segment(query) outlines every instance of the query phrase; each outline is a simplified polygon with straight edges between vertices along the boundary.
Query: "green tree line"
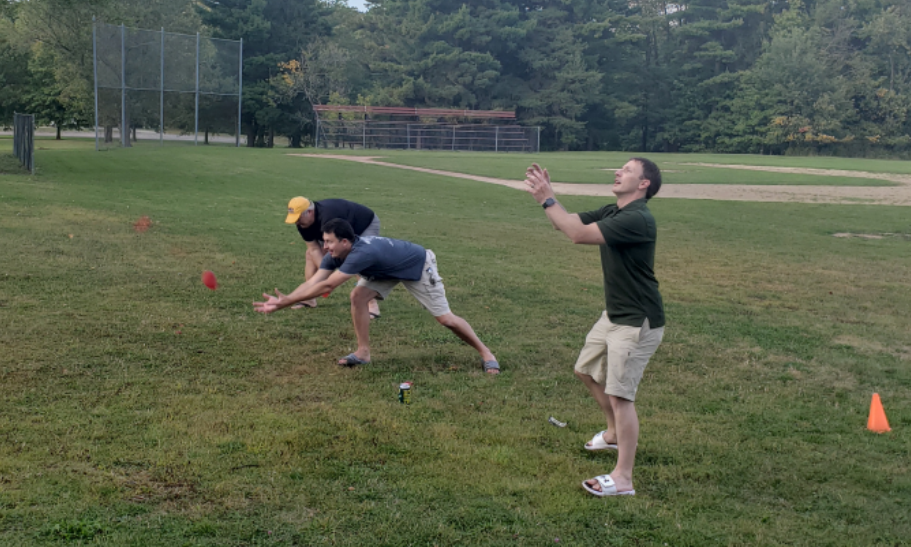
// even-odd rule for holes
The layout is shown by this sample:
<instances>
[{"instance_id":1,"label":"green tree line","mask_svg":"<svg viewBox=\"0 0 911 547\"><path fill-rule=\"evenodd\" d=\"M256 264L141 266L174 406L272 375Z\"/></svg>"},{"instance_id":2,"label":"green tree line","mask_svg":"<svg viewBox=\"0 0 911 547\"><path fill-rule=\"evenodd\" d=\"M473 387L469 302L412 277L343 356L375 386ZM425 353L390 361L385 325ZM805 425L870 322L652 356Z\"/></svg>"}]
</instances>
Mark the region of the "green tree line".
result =
<instances>
[{"instance_id":1,"label":"green tree line","mask_svg":"<svg viewBox=\"0 0 911 547\"><path fill-rule=\"evenodd\" d=\"M249 146L272 146L276 135L286 136L294 147L306 144L313 134L312 104L338 104L516 110L520 123L542 127L542 148L556 150L702 151L740 153L911 156L911 3L907 0L694 0L679 3L651 0L375 0L363 14L340 2L315 0L5 0L0 11L0 116L5 124L15 109L36 113L44 123L76 127L91 123L91 18L136 27L196 33L219 38L244 39L243 129Z\"/></svg>"}]
</instances>

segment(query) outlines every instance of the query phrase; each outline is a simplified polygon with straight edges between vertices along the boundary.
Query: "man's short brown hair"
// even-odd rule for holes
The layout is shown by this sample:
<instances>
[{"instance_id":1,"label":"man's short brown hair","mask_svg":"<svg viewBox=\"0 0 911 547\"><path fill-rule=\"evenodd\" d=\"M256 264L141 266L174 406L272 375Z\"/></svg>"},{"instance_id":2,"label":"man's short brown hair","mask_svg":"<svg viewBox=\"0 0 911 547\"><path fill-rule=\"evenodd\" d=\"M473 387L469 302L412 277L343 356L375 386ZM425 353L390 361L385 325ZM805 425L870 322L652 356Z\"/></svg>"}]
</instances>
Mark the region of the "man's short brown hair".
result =
<instances>
[{"instance_id":1,"label":"man's short brown hair","mask_svg":"<svg viewBox=\"0 0 911 547\"><path fill-rule=\"evenodd\" d=\"M646 197L647 200L652 198L660 189L662 182L660 170L654 162L645 158L634 157L630 160L639 162L642 167L643 174L642 175L641 180L649 180L650 184L647 190Z\"/></svg>"}]
</instances>

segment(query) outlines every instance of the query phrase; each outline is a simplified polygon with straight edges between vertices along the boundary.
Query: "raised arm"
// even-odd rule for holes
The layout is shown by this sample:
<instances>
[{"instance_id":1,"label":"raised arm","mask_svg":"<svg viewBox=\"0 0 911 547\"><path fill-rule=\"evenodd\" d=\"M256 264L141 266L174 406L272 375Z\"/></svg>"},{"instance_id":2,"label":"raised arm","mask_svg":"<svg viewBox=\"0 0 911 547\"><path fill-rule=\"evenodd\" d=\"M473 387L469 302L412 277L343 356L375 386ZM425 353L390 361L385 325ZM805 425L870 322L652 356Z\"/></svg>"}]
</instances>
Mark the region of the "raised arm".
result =
<instances>
[{"instance_id":1,"label":"raised arm","mask_svg":"<svg viewBox=\"0 0 911 547\"><path fill-rule=\"evenodd\" d=\"M578 214L568 213L562 205L558 203L545 209L545 213L555 229L562 231L574 244L583 244L600 245L605 243L605 239L597 225L593 224L584 225ZM535 199L538 203L543 205L547 199L551 198L556 201L555 194L552 188L548 172L535 163L526 170L526 189Z\"/></svg>"}]
</instances>

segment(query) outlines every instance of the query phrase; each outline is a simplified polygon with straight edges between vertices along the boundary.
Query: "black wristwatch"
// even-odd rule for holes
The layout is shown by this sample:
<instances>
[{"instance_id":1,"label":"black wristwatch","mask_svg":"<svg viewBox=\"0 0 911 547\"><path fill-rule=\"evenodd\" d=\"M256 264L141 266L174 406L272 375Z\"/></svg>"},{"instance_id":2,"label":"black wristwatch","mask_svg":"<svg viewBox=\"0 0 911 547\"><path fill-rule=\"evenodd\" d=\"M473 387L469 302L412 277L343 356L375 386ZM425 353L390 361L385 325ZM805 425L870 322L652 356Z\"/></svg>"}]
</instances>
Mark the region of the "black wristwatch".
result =
<instances>
[{"instance_id":1,"label":"black wristwatch","mask_svg":"<svg viewBox=\"0 0 911 547\"><path fill-rule=\"evenodd\" d=\"M556 204L557 203L555 199L553 198L547 198L542 204L542 208L546 209Z\"/></svg>"}]
</instances>

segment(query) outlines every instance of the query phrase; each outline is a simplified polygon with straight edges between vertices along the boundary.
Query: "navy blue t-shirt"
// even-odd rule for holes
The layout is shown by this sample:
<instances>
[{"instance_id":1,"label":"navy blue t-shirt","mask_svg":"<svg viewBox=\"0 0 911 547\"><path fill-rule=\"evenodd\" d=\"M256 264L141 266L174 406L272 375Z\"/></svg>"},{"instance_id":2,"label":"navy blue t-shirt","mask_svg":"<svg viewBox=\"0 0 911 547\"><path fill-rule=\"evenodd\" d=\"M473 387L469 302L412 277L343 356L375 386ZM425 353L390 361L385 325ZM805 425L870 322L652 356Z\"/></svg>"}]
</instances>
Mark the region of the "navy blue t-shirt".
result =
<instances>
[{"instance_id":1,"label":"navy blue t-shirt","mask_svg":"<svg viewBox=\"0 0 911 547\"><path fill-rule=\"evenodd\" d=\"M360 275L370 280L381 280L396 279L410 281L420 280L426 257L426 250L421 246L407 241L383 237L368 237L357 237L349 255L343 260L333 258L330 254L326 254L321 263L320 269L333 271L337 269L348 275Z\"/></svg>"},{"instance_id":2,"label":"navy blue t-shirt","mask_svg":"<svg viewBox=\"0 0 911 547\"><path fill-rule=\"evenodd\" d=\"M306 228L296 227L304 240L308 242L323 242L322 226L330 220L341 218L351 224L355 234L362 234L371 223L375 215L374 211L363 205L343 199L327 199L314 202L315 210L314 222Z\"/></svg>"}]
</instances>

